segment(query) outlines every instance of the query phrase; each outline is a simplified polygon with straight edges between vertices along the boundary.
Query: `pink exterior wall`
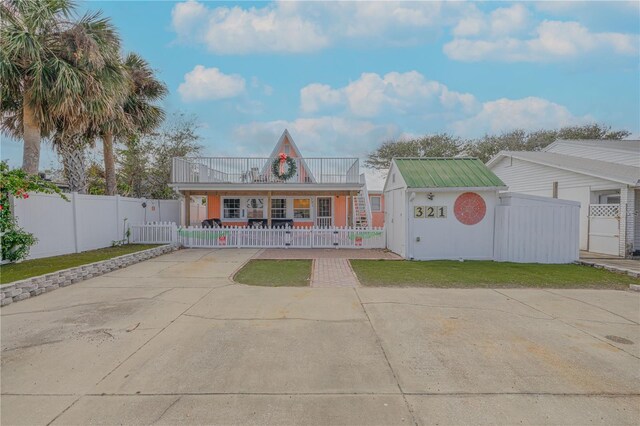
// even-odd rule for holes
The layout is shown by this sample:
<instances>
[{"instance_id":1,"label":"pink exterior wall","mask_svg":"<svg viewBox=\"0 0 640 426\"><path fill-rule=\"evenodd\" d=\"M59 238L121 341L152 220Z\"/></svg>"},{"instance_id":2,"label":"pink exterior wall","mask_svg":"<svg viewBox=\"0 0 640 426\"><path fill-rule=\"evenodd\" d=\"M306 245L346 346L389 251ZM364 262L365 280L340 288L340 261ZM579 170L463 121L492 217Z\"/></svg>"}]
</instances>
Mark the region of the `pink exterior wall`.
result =
<instances>
[{"instance_id":1,"label":"pink exterior wall","mask_svg":"<svg viewBox=\"0 0 640 426\"><path fill-rule=\"evenodd\" d=\"M334 216L333 223L334 221L334 226L338 227L342 227L347 226L346 220L347 208L348 204L347 203L347 196L337 196L333 197L334 209Z\"/></svg>"},{"instance_id":2,"label":"pink exterior wall","mask_svg":"<svg viewBox=\"0 0 640 426\"><path fill-rule=\"evenodd\" d=\"M220 218L221 211L220 206L221 201L220 200L220 196L216 195L209 195L207 199L207 203L208 219L216 218Z\"/></svg>"},{"instance_id":3,"label":"pink exterior wall","mask_svg":"<svg viewBox=\"0 0 640 426\"><path fill-rule=\"evenodd\" d=\"M372 216L372 222L371 226L376 227L384 227L384 195L380 193L380 194L375 193L373 194L369 194L369 197L376 196L380 196L381 200L381 208L379 212L375 212L373 210L371 214Z\"/></svg>"}]
</instances>

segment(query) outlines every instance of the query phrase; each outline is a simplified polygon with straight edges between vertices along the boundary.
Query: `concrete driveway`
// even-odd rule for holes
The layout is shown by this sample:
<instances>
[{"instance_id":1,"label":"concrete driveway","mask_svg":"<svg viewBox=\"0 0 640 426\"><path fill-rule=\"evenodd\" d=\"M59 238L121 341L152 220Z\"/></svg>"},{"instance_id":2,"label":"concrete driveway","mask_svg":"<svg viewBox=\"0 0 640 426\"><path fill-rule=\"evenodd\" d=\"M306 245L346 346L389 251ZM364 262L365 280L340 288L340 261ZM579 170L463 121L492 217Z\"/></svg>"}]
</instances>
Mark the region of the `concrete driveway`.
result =
<instances>
[{"instance_id":1,"label":"concrete driveway","mask_svg":"<svg viewBox=\"0 0 640 426\"><path fill-rule=\"evenodd\" d=\"M640 418L640 294L620 291L575 290L557 291L536 290L335 288L263 288L233 284L227 277L254 254L255 250L182 250L31 299L2 308L1 425L34 424L349 424L407 425L416 424L637 424Z\"/></svg>"}]
</instances>

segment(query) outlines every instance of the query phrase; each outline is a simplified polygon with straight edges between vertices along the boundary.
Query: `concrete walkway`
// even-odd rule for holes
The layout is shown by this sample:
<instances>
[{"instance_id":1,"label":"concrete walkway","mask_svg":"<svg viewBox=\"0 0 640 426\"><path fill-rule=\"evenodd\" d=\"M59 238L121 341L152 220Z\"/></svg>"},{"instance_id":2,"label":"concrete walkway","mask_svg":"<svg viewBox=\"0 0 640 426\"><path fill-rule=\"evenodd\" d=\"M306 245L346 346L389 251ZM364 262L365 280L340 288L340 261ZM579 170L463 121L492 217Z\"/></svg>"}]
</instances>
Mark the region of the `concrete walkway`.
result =
<instances>
[{"instance_id":1,"label":"concrete walkway","mask_svg":"<svg viewBox=\"0 0 640 426\"><path fill-rule=\"evenodd\" d=\"M580 253L580 262L592 266L597 266L616 272L625 273L631 276L640 277L640 259L629 259L620 257L601 254L582 251Z\"/></svg>"},{"instance_id":2,"label":"concrete walkway","mask_svg":"<svg viewBox=\"0 0 640 426\"><path fill-rule=\"evenodd\" d=\"M227 249L219 250L183 250L1 308L1 425L176 424L344 425L485 424L636 424L640 415L640 293L600 290L357 288L268 288L233 284L228 277L257 251Z\"/></svg>"}]
</instances>

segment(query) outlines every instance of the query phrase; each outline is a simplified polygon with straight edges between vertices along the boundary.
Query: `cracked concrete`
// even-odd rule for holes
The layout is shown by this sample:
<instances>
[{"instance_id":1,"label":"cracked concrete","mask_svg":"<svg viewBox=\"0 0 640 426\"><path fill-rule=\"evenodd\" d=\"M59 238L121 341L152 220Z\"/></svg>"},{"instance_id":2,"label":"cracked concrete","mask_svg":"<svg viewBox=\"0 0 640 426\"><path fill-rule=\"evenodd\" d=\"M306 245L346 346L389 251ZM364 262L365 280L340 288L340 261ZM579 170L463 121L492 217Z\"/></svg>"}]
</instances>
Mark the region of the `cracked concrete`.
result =
<instances>
[{"instance_id":1,"label":"cracked concrete","mask_svg":"<svg viewBox=\"0 0 640 426\"><path fill-rule=\"evenodd\" d=\"M1 423L38 425L133 424L350 424L386 425L397 424L638 424L640 412L640 293L603 290L567 290L380 288L268 288L234 284L228 277L258 250L210 250L200 249L175 252L35 298L2 308Z\"/></svg>"}]
</instances>

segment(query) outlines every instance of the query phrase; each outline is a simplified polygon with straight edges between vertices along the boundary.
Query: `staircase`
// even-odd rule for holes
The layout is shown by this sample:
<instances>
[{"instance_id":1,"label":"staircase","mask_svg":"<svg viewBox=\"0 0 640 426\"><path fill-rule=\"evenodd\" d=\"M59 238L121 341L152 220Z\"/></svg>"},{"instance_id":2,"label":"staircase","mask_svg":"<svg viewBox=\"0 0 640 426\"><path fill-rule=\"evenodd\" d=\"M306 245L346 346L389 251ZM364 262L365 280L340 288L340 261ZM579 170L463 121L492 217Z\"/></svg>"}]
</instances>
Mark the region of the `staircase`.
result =
<instances>
[{"instance_id":1,"label":"staircase","mask_svg":"<svg viewBox=\"0 0 640 426\"><path fill-rule=\"evenodd\" d=\"M360 228L369 228L371 225L371 212L369 198L364 174L360 174L360 179L363 186L361 190L357 195L353 197L353 226Z\"/></svg>"}]
</instances>

